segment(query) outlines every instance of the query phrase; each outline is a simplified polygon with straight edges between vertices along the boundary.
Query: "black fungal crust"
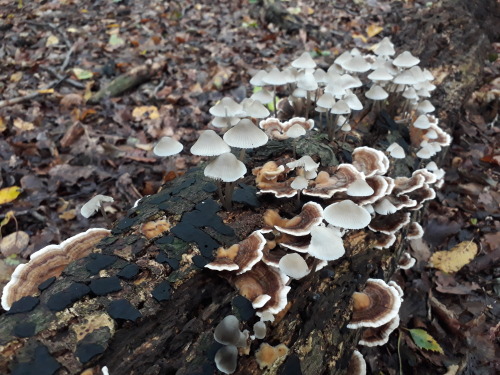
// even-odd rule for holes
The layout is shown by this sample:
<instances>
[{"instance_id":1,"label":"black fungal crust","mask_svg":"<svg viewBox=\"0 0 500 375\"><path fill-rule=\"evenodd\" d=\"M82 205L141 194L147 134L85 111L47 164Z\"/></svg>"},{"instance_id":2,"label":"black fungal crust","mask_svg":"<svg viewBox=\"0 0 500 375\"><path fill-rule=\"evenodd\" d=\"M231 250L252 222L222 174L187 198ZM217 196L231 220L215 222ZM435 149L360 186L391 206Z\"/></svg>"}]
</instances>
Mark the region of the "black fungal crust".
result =
<instances>
[{"instance_id":1,"label":"black fungal crust","mask_svg":"<svg viewBox=\"0 0 500 375\"><path fill-rule=\"evenodd\" d=\"M135 321L143 315L128 301L124 299L120 299L111 302L107 307L107 311L113 319L119 319Z\"/></svg>"},{"instance_id":2,"label":"black fungal crust","mask_svg":"<svg viewBox=\"0 0 500 375\"><path fill-rule=\"evenodd\" d=\"M281 367L278 372L279 375L302 375L300 360L298 356L294 354L292 354L287 357L285 361Z\"/></svg>"},{"instance_id":3,"label":"black fungal crust","mask_svg":"<svg viewBox=\"0 0 500 375\"><path fill-rule=\"evenodd\" d=\"M233 310L235 316L237 316L240 321L248 321L255 316L255 310L252 305L251 301L244 297L239 295L233 298L231 302Z\"/></svg>"},{"instance_id":4,"label":"black fungal crust","mask_svg":"<svg viewBox=\"0 0 500 375\"><path fill-rule=\"evenodd\" d=\"M152 296L159 302L163 301L168 300L171 298L171 287L169 282L167 281L163 281L154 288L152 292Z\"/></svg>"},{"instance_id":5,"label":"black fungal crust","mask_svg":"<svg viewBox=\"0 0 500 375\"><path fill-rule=\"evenodd\" d=\"M90 288L86 285L81 283L74 283L70 285L70 286L63 290L50 296L47 302L47 307L52 311L61 311L86 295L90 292Z\"/></svg>"},{"instance_id":6,"label":"black fungal crust","mask_svg":"<svg viewBox=\"0 0 500 375\"><path fill-rule=\"evenodd\" d=\"M115 292L122 290L119 278L115 276L110 277L106 277L98 278L91 280L90 285L89 285L92 292L96 295L100 296Z\"/></svg>"},{"instance_id":7,"label":"black fungal crust","mask_svg":"<svg viewBox=\"0 0 500 375\"><path fill-rule=\"evenodd\" d=\"M117 275L117 276L126 280L130 280L134 278L139 273L140 269L136 264L128 264L120 270Z\"/></svg>"},{"instance_id":8,"label":"black fungal crust","mask_svg":"<svg viewBox=\"0 0 500 375\"><path fill-rule=\"evenodd\" d=\"M213 251L219 247L221 247L219 243L203 231L187 223L181 222L171 229L171 232L177 236L180 239L186 242L195 242L200 250L203 256L208 259L213 260Z\"/></svg>"},{"instance_id":9,"label":"black fungal crust","mask_svg":"<svg viewBox=\"0 0 500 375\"><path fill-rule=\"evenodd\" d=\"M28 312L32 311L40 302L40 298L31 296L26 296L13 303L11 307L7 313L5 314L9 315Z\"/></svg>"},{"instance_id":10,"label":"black fungal crust","mask_svg":"<svg viewBox=\"0 0 500 375\"><path fill-rule=\"evenodd\" d=\"M251 207L259 207L260 203L257 197L257 191L256 187L240 183L239 188L234 191L232 199L234 202L246 204Z\"/></svg>"},{"instance_id":11,"label":"black fungal crust","mask_svg":"<svg viewBox=\"0 0 500 375\"><path fill-rule=\"evenodd\" d=\"M20 323L15 326L13 330L13 334L17 337L22 338L30 337L34 335L36 331L36 324L32 322L23 322L25 323Z\"/></svg>"},{"instance_id":12,"label":"black fungal crust","mask_svg":"<svg viewBox=\"0 0 500 375\"><path fill-rule=\"evenodd\" d=\"M92 274L97 274L100 270L105 269L111 266L117 261L118 257L111 255L101 254L95 253L90 255L86 258L90 261L86 264L86 269Z\"/></svg>"},{"instance_id":13,"label":"black fungal crust","mask_svg":"<svg viewBox=\"0 0 500 375\"><path fill-rule=\"evenodd\" d=\"M194 265L199 268L202 269L206 266L205 265L209 263L209 261L205 258L204 257L199 255L195 255L192 259Z\"/></svg>"},{"instance_id":14,"label":"black fungal crust","mask_svg":"<svg viewBox=\"0 0 500 375\"><path fill-rule=\"evenodd\" d=\"M54 276L50 278L49 278L40 284L39 285L38 287L39 291L42 291L46 289L52 285L56 279L56 277Z\"/></svg>"},{"instance_id":15,"label":"black fungal crust","mask_svg":"<svg viewBox=\"0 0 500 375\"><path fill-rule=\"evenodd\" d=\"M82 344L78 344L75 353L76 356L82 364L84 364L88 362L97 355L102 354L105 350L106 349L102 346L94 343L80 343Z\"/></svg>"},{"instance_id":16,"label":"black fungal crust","mask_svg":"<svg viewBox=\"0 0 500 375\"><path fill-rule=\"evenodd\" d=\"M165 252L164 251L160 251L156 257L155 260L157 262L163 264L167 263L170 267L175 270L179 268L180 267L180 263L179 260L173 258L169 258Z\"/></svg>"},{"instance_id":17,"label":"black fungal crust","mask_svg":"<svg viewBox=\"0 0 500 375\"><path fill-rule=\"evenodd\" d=\"M61 366L50 354L48 350L45 346L40 345L35 348L33 361L29 362L24 362L16 364L12 369L12 375L54 375Z\"/></svg>"}]
</instances>

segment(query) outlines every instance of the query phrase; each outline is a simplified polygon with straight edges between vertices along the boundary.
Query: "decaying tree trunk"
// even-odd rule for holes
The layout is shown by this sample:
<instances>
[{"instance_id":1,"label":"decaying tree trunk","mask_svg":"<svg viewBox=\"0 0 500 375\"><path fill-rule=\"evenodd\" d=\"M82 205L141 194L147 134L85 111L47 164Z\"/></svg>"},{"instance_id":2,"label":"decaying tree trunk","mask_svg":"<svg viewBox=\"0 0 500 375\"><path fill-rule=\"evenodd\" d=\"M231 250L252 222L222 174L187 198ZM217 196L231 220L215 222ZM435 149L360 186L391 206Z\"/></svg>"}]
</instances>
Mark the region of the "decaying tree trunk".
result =
<instances>
[{"instance_id":1,"label":"decaying tree trunk","mask_svg":"<svg viewBox=\"0 0 500 375\"><path fill-rule=\"evenodd\" d=\"M276 208L293 216L296 212L293 204L262 195L259 208L241 204L232 212L205 212L200 202L215 199L214 186L197 169L172 182L159 193L144 199L114 226L111 236L101 241L97 252L70 265L59 279L41 293L39 304L30 312L0 316L0 373L32 374L97 374L105 364L112 374L175 374L179 375L214 374L213 356L218 347L213 338L213 329L227 314L236 313L249 330L257 318L247 320L233 299L239 294L216 272L205 269L203 254L212 253L213 249L235 243L262 227L262 213L269 208ZM358 339L358 331L345 328L351 315L350 296L361 288L369 277L388 279L394 272L404 241L404 232L391 249L374 250L372 246L375 236L367 231L353 231L344 237L346 255L322 270L291 284L292 288L288 295L289 305L270 328L264 341L272 344L285 343L290 349L290 354L266 371L258 369L254 354L258 344L253 344L249 355L240 355L236 374L343 374ZM489 43L472 12L457 7L457 1L449 1L427 13L406 19L407 30L400 33L399 38L417 56L421 56L421 65L433 68L441 84L435 99L441 120L450 127L460 113L461 103L481 78L481 67ZM48 302L73 285L85 285L98 276L114 276L120 273L121 290L101 296L83 296L60 312L50 311ZM170 231L150 240L145 237L142 224L163 218L169 223ZM372 146L383 133L367 136ZM22 339L19 332L28 327L32 334ZM257 157L252 161L258 165L262 160ZM487 2L494 7L494 0ZM340 159L341 153L334 149Z\"/></svg>"}]
</instances>

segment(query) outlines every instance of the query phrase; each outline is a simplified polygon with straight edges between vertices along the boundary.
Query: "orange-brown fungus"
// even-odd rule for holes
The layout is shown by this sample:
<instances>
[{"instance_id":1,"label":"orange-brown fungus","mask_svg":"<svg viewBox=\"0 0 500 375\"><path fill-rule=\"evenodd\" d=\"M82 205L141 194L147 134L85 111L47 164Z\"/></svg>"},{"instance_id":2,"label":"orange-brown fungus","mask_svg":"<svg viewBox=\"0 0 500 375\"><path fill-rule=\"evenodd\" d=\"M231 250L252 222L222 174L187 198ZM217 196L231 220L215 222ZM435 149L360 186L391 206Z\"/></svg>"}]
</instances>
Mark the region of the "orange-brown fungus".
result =
<instances>
[{"instance_id":1,"label":"orange-brown fungus","mask_svg":"<svg viewBox=\"0 0 500 375\"><path fill-rule=\"evenodd\" d=\"M164 219L160 219L155 221L150 221L146 223L144 223L141 227L141 231L144 236L149 239L151 239L159 236L165 232L169 231L171 227L170 223Z\"/></svg>"},{"instance_id":2,"label":"orange-brown fungus","mask_svg":"<svg viewBox=\"0 0 500 375\"><path fill-rule=\"evenodd\" d=\"M267 367L271 367L278 358L282 357L287 355L289 350L287 346L283 344L280 344L274 347L266 343L262 343L258 350L257 350L255 354L257 362L261 370Z\"/></svg>"}]
</instances>

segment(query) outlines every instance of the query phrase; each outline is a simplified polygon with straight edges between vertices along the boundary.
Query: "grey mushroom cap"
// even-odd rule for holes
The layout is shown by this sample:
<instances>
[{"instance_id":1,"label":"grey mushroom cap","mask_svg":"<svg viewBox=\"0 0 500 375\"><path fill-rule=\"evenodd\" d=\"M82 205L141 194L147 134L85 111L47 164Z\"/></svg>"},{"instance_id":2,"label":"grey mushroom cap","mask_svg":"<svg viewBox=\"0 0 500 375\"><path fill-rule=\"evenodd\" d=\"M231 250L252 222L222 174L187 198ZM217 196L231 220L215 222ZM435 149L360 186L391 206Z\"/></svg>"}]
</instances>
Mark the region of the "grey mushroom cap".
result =
<instances>
[{"instance_id":1,"label":"grey mushroom cap","mask_svg":"<svg viewBox=\"0 0 500 375\"><path fill-rule=\"evenodd\" d=\"M253 327L254 334L255 338L259 339L263 339L266 335L266 330L267 332L266 325L263 321L258 321L260 322L255 323Z\"/></svg>"},{"instance_id":2,"label":"grey mushroom cap","mask_svg":"<svg viewBox=\"0 0 500 375\"><path fill-rule=\"evenodd\" d=\"M243 107L239 104L229 97L224 97L226 98L221 99L219 103L209 109L210 114L214 116L221 117L236 117L240 116L243 112Z\"/></svg>"},{"instance_id":3,"label":"grey mushroom cap","mask_svg":"<svg viewBox=\"0 0 500 375\"><path fill-rule=\"evenodd\" d=\"M269 116L270 114L269 110L259 101L255 99L247 98L242 101L242 104L245 114L250 117L257 118L265 118Z\"/></svg>"},{"instance_id":4,"label":"grey mushroom cap","mask_svg":"<svg viewBox=\"0 0 500 375\"><path fill-rule=\"evenodd\" d=\"M226 132L223 137L224 141L230 146L233 147L246 149L259 147L264 145L268 142L268 138L267 134L260 129L250 120L246 119L242 119L233 127Z\"/></svg>"},{"instance_id":5,"label":"grey mushroom cap","mask_svg":"<svg viewBox=\"0 0 500 375\"><path fill-rule=\"evenodd\" d=\"M262 81L268 85L278 86L287 84L289 80L287 74L281 71L277 68L274 68L264 76L262 77Z\"/></svg>"},{"instance_id":6,"label":"grey mushroom cap","mask_svg":"<svg viewBox=\"0 0 500 375\"><path fill-rule=\"evenodd\" d=\"M214 334L214 339L218 342L224 345L233 345L237 346L241 345L242 341L246 340L246 335L240 331L239 325L239 321L236 316L232 315L228 315L219 323L215 329Z\"/></svg>"},{"instance_id":7,"label":"grey mushroom cap","mask_svg":"<svg viewBox=\"0 0 500 375\"><path fill-rule=\"evenodd\" d=\"M311 241L307 251L312 256L318 259L327 261L339 259L341 257L345 254L345 250L342 239L336 230L331 228L320 226L311 227Z\"/></svg>"},{"instance_id":8,"label":"grey mushroom cap","mask_svg":"<svg viewBox=\"0 0 500 375\"><path fill-rule=\"evenodd\" d=\"M394 59L393 64L394 65L398 67L408 68L417 65L420 61L419 59L415 57L408 51L405 51L399 55Z\"/></svg>"},{"instance_id":9,"label":"grey mushroom cap","mask_svg":"<svg viewBox=\"0 0 500 375\"><path fill-rule=\"evenodd\" d=\"M158 156L165 157L175 155L181 152L183 148L183 146L181 143L170 137L162 137L156 145L153 150L154 154Z\"/></svg>"},{"instance_id":10,"label":"grey mushroom cap","mask_svg":"<svg viewBox=\"0 0 500 375\"><path fill-rule=\"evenodd\" d=\"M291 66L298 69L313 69L316 67L316 63L308 52L303 52L300 57L291 62Z\"/></svg>"},{"instance_id":11,"label":"grey mushroom cap","mask_svg":"<svg viewBox=\"0 0 500 375\"><path fill-rule=\"evenodd\" d=\"M381 56L391 56L395 54L395 50L393 44L388 37L386 37L382 39L382 40L374 51L376 55Z\"/></svg>"},{"instance_id":12,"label":"grey mushroom cap","mask_svg":"<svg viewBox=\"0 0 500 375\"><path fill-rule=\"evenodd\" d=\"M228 345L221 348L216 352L214 360L218 370L226 374L232 374L236 370L237 364L238 354L238 350L236 346L232 345Z\"/></svg>"},{"instance_id":13,"label":"grey mushroom cap","mask_svg":"<svg viewBox=\"0 0 500 375\"><path fill-rule=\"evenodd\" d=\"M301 279L309 273L309 269L306 262L303 257L296 253L290 253L292 254L287 254L280 259L279 264L279 268L281 272L290 277L294 279Z\"/></svg>"},{"instance_id":14,"label":"grey mushroom cap","mask_svg":"<svg viewBox=\"0 0 500 375\"><path fill-rule=\"evenodd\" d=\"M236 156L231 153L225 153L220 155L206 166L204 171L204 175L208 177L226 182L233 182L244 176L246 172L246 168L244 164L236 158Z\"/></svg>"}]
</instances>

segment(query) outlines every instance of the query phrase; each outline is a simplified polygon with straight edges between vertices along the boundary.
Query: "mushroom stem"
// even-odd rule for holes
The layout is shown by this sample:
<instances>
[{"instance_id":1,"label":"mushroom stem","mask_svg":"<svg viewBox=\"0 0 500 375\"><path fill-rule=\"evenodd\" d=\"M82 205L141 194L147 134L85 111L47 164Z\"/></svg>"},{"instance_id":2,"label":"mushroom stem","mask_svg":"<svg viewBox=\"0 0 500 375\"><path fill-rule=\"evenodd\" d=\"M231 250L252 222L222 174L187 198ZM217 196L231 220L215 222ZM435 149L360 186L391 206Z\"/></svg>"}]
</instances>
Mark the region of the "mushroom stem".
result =
<instances>
[{"instance_id":1,"label":"mushroom stem","mask_svg":"<svg viewBox=\"0 0 500 375\"><path fill-rule=\"evenodd\" d=\"M310 95L310 91L308 89L306 92L306 100L305 113L305 117L307 121L309 118L309 109L311 101Z\"/></svg>"},{"instance_id":2,"label":"mushroom stem","mask_svg":"<svg viewBox=\"0 0 500 375\"><path fill-rule=\"evenodd\" d=\"M101 203L100 207L99 208L101 213L105 220L108 227L111 227L112 223L109 217L108 217L106 212L104 208L104 203Z\"/></svg>"},{"instance_id":3,"label":"mushroom stem","mask_svg":"<svg viewBox=\"0 0 500 375\"><path fill-rule=\"evenodd\" d=\"M277 116L277 110L276 105L277 107L276 98L276 86L273 86L273 109L275 119Z\"/></svg>"},{"instance_id":4,"label":"mushroom stem","mask_svg":"<svg viewBox=\"0 0 500 375\"><path fill-rule=\"evenodd\" d=\"M228 211L232 211L232 197L236 182L229 182L225 183L225 191L224 195L223 204L224 208Z\"/></svg>"},{"instance_id":5,"label":"mushroom stem","mask_svg":"<svg viewBox=\"0 0 500 375\"><path fill-rule=\"evenodd\" d=\"M240 151L238 158L241 162L245 162L244 161L246 154L246 149L242 148Z\"/></svg>"}]
</instances>

